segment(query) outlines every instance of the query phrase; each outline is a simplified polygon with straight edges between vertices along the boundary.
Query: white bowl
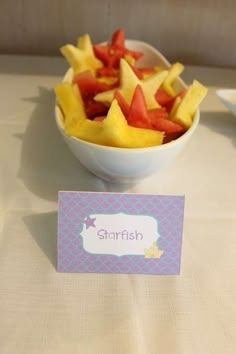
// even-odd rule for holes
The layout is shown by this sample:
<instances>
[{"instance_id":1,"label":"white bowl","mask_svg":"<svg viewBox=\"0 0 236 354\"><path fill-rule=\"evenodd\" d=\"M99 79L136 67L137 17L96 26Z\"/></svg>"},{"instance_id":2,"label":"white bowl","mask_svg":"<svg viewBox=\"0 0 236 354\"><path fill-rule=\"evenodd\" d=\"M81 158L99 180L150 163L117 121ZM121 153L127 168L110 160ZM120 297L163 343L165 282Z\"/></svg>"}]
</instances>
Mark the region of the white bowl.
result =
<instances>
[{"instance_id":1,"label":"white bowl","mask_svg":"<svg viewBox=\"0 0 236 354\"><path fill-rule=\"evenodd\" d=\"M222 102L226 107L227 108L232 112L232 114L236 116L236 89L220 89L216 91L217 96L219 97Z\"/></svg>"},{"instance_id":2,"label":"white bowl","mask_svg":"<svg viewBox=\"0 0 236 354\"><path fill-rule=\"evenodd\" d=\"M184 148L196 129L199 122L200 116L199 109L195 115L191 127L180 137L168 143L159 146L143 148L119 148L103 146L84 141L75 137L67 136L64 132L62 111L56 105L55 112L57 126L67 144L77 159L91 172L104 180L116 183L129 183L134 182L149 176L154 173L162 170L171 163ZM144 67L147 66L162 66L169 67L170 63L166 59L161 53L151 46L143 42L135 40L127 40L126 45L129 49L141 51L145 54L139 60L139 65ZM179 90L186 88L186 84L179 78L176 84L176 89ZM72 70L69 70L64 78L67 81L71 79Z\"/></svg>"}]
</instances>

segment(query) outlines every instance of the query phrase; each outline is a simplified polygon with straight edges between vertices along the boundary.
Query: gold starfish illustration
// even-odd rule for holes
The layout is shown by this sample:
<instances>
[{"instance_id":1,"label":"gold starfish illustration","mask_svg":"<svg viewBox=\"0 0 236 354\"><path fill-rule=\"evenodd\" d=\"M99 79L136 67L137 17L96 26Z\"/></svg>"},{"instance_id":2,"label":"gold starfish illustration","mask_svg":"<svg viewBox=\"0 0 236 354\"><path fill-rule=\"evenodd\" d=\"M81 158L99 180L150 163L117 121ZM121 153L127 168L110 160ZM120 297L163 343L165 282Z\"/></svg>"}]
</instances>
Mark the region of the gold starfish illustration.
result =
<instances>
[{"instance_id":1,"label":"gold starfish illustration","mask_svg":"<svg viewBox=\"0 0 236 354\"><path fill-rule=\"evenodd\" d=\"M149 248L145 248L144 250L145 258L160 258L164 252L164 251L159 249L155 241L154 241Z\"/></svg>"}]
</instances>

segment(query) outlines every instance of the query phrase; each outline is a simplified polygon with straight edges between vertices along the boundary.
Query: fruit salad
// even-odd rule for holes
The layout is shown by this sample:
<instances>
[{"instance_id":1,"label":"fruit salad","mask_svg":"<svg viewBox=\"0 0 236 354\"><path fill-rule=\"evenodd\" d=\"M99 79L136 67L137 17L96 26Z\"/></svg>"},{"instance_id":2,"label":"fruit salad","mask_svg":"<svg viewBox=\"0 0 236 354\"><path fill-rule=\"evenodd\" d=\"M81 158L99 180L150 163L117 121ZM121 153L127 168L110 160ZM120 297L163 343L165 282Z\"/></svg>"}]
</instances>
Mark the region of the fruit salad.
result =
<instances>
[{"instance_id":1,"label":"fruit salad","mask_svg":"<svg viewBox=\"0 0 236 354\"><path fill-rule=\"evenodd\" d=\"M184 68L182 64L177 62L166 68L158 66L150 67L139 67L138 60L145 54L141 52L132 50L126 47L125 37L123 29L118 29L112 35L110 41L100 44L93 44L88 34L79 37L77 45L67 44L61 48L61 52L68 62L72 71L72 79L68 81L63 81L55 85L54 89L58 105L62 111L64 122L64 130L65 134L93 143L108 146L123 148L140 148L161 145L176 139L185 133L191 126L196 110L207 93L207 89L200 82L196 80L186 89L176 92L175 83Z\"/></svg>"}]
</instances>

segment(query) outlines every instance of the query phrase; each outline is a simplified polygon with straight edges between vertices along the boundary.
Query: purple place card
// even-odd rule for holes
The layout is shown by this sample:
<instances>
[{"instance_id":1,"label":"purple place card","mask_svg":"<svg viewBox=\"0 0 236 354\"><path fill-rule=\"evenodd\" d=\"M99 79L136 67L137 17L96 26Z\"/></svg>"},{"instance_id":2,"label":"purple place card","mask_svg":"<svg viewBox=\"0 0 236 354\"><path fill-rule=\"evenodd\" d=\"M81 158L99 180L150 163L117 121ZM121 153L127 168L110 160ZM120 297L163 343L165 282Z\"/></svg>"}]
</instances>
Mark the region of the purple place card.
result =
<instances>
[{"instance_id":1,"label":"purple place card","mask_svg":"<svg viewBox=\"0 0 236 354\"><path fill-rule=\"evenodd\" d=\"M184 197L172 195L159 195L116 193L60 191L58 195L58 249L57 268L59 272L127 273L148 274L180 274L184 207Z\"/></svg>"}]
</instances>

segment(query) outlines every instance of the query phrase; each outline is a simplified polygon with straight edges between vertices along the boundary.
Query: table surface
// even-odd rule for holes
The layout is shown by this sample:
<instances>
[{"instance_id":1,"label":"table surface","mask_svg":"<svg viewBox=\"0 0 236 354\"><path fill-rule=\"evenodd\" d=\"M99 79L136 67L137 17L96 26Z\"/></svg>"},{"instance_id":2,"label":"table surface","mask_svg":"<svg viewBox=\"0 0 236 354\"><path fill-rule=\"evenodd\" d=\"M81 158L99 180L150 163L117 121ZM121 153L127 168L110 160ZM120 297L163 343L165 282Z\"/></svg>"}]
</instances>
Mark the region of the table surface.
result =
<instances>
[{"instance_id":1,"label":"table surface","mask_svg":"<svg viewBox=\"0 0 236 354\"><path fill-rule=\"evenodd\" d=\"M60 80L67 66L63 58L2 56L0 60L0 226L0 354L89 354L93 353L134 354L236 354L236 124L236 119L225 108L215 95L216 87L234 87L236 80L236 70L198 67L186 67L182 78L189 84L195 77L209 87L209 94L202 104L200 125L187 147L173 164L159 175L155 175L133 186L126 187L107 183L97 178L84 169L72 155L57 131L54 119L54 102L53 85ZM181 274L174 276L110 274L69 274L56 272L57 203L58 190L77 190L167 194L185 194L185 211Z\"/></svg>"}]
</instances>

